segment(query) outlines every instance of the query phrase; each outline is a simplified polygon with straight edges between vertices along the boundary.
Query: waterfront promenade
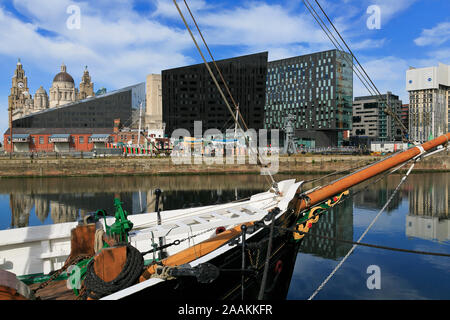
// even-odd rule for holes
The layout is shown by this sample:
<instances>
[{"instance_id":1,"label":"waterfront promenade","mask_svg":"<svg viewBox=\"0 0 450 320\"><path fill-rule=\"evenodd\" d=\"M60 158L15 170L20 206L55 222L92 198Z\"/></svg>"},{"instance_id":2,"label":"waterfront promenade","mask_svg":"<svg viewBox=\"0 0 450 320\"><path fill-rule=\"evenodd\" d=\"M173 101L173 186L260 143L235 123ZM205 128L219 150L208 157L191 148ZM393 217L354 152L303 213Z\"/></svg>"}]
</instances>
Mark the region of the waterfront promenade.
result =
<instances>
[{"instance_id":1,"label":"waterfront promenade","mask_svg":"<svg viewBox=\"0 0 450 320\"><path fill-rule=\"evenodd\" d=\"M243 164L225 164L207 164L203 161L199 164L195 164L193 159L190 164L175 164L170 157L164 158L136 157L114 157L83 159L59 158L17 159L0 158L0 177L43 177L66 176L102 176L125 175L190 175L213 174L259 174L261 169L255 164L250 164L248 160ZM366 165L380 160L385 156L318 155L314 156L306 155L289 156L282 156L278 158L278 173L282 174L287 173L321 174L352 169ZM450 158L447 151L439 155L418 162L415 168L415 172L429 172L450 171Z\"/></svg>"}]
</instances>

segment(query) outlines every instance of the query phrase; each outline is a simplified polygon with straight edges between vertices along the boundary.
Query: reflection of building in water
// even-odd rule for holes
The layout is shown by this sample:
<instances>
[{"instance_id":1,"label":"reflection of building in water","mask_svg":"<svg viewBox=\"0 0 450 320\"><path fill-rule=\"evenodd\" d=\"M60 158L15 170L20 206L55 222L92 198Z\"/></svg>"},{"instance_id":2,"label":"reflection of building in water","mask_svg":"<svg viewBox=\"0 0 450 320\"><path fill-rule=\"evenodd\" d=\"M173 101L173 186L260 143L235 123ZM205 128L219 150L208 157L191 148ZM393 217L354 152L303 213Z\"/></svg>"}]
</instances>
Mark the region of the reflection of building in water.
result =
<instances>
[{"instance_id":1,"label":"reflection of building in water","mask_svg":"<svg viewBox=\"0 0 450 320\"><path fill-rule=\"evenodd\" d=\"M440 241L450 240L450 219L439 219L438 217L418 216L414 216L408 215L406 218L406 235L409 237L414 237L431 240L436 239Z\"/></svg>"},{"instance_id":2,"label":"reflection of building in water","mask_svg":"<svg viewBox=\"0 0 450 320\"><path fill-rule=\"evenodd\" d=\"M356 208L367 209L381 209L386 203L398 184L400 178L393 176L392 177L388 177L384 180L379 182L378 184L374 185L364 192L357 194L353 197ZM398 193L391 201L386 209L386 212L390 212L398 208L401 202L402 198L402 193Z\"/></svg>"},{"instance_id":3,"label":"reflection of building in water","mask_svg":"<svg viewBox=\"0 0 450 320\"><path fill-rule=\"evenodd\" d=\"M450 202L449 191L449 175L445 174L437 174L433 175L423 175L420 181L410 181L414 187L409 190L409 214L416 216L424 216L448 218Z\"/></svg>"},{"instance_id":4,"label":"reflection of building in water","mask_svg":"<svg viewBox=\"0 0 450 320\"><path fill-rule=\"evenodd\" d=\"M22 194L11 194L12 212L12 227L24 227L29 225L29 215L34 205L36 217L43 223L50 216L53 223L59 223L75 221L82 218L87 214L103 208L109 216L114 215L114 197L119 197L123 203L122 207L130 214L137 214L147 212L153 212L155 207L155 188L150 189L142 187L141 191L131 191L116 193L111 191L103 192L98 188L100 192L96 192L97 188L90 192L66 192L62 193ZM163 210L169 210L223 203L247 197L263 190L246 189L242 190L222 188L209 189L209 185L201 184L197 190L171 190L162 192L159 207ZM194 184L198 178L192 177ZM120 189L122 187L119 183L116 188ZM217 184L221 185L222 181L218 180Z\"/></svg>"},{"instance_id":5,"label":"reflection of building in water","mask_svg":"<svg viewBox=\"0 0 450 320\"><path fill-rule=\"evenodd\" d=\"M450 229L449 216L450 198L449 194L450 190L449 185L450 183L448 174L422 175L420 182L415 183L415 181L411 182L414 187L409 190L409 214L406 218L406 236L417 237L425 239L436 239L443 241L450 239Z\"/></svg>"},{"instance_id":6,"label":"reflection of building in water","mask_svg":"<svg viewBox=\"0 0 450 320\"><path fill-rule=\"evenodd\" d=\"M310 229L309 233L346 240L351 241L353 240L353 206L352 199L343 200L346 200L322 215L321 214L319 221ZM336 259L345 255L351 249L351 244L344 243L312 236L313 235L306 235L303 239L300 249L301 253L310 253L329 259Z\"/></svg>"},{"instance_id":7,"label":"reflection of building in water","mask_svg":"<svg viewBox=\"0 0 450 320\"><path fill-rule=\"evenodd\" d=\"M155 190L157 189L151 189L153 190L148 190L145 194L144 192L145 197L146 201L145 199L146 211L149 212L153 212L155 208L156 197ZM163 196L160 196L159 204L159 208L162 210L164 210L164 206L163 205L164 201L163 200Z\"/></svg>"},{"instance_id":8,"label":"reflection of building in water","mask_svg":"<svg viewBox=\"0 0 450 320\"><path fill-rule=\"evenodd\" d=\"M72 206L62 203L54 201L50 201L50 206L51 216L53 223L60 223L76 221L78 216L78 209L73 206Z\"/></svg>"},{"instance_id":9,"label":"reflection of building in water","mask_svg":"<svg viewBox=\"0 0 450 320\"><path fill-rule=\"evenodd\" d=\"M41 222L44 222L47 218L49 213L49 209L48 200L45 199L40 197L35 197L34 201L35 213L38 218Z\"/></svg>"},{"instance_id":10,"label":"reflection of building in water","mask_svg":"<svg viewBox=\"0 0 450 320\"><path fill-rule=\"evenodd\" d=\"M16 228L25 227L29 225L29 220L30 212L34 207L37 218L43 223L48 218L49 212L53 223L73 222L80 218L82 219L87 213L94 212L99 209L105 209L109 215L114 215L115 210L114 205L114 198L115 194L109 193L76 193L72 194L42 194L38 195L14 194L10 194L10 204L12 216L11 223L11 227ZM146 199L147 197L145 192L134 192L118 194L123 204L123 208L130 214L136 214L146 212Z\"/></svg>"},{"instance_id":11,"label":"reflection of building in water","mask_svg":"<svg viewBox=\"0 0 450 320\"><path fill-rule=\"evenodd\" d=\"M34 203L32 196L23 194L24 195L16 195L10 194L11 218L11 228L19 228L28 226L29 222L30 212L33 207Z\"/></svg>"}]
</instances>

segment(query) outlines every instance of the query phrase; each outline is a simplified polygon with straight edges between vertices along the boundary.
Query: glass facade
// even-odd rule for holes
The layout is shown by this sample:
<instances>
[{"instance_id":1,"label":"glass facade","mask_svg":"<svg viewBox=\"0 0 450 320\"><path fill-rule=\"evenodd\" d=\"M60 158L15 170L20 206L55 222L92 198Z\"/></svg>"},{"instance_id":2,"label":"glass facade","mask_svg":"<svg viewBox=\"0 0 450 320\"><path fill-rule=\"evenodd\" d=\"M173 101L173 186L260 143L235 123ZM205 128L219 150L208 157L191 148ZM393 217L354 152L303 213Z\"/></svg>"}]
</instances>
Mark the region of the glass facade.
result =
<instances>
[{"instance_id":1,"label":"glass facade","mask_svg":"<svg viewBox=\"0 0 450 320\"><path fill-rule=\"evenodd\" d=\"M166 133L170 136L175 129L183 128L188 130L192 137L194 134L194 121L202 121L202 128L203 132L208 129L217 129L223 132L228 128L233 127L234 120L204 64L195 65L162 71L162 91L163 121L166 125ZM257 130L263 128L264 110L268 52L266 52L222 60L216 62L236 102L239 106L240 113L249 128ZM215 70L214 65L210 63L211 68L218 81L234 113L234 107L220 78Z\"/></svg>"},{"instance_id":2,"label":"glass facade","mask_svg":"<svg viewBox=\"0 0 450 320\"><path fill-rule=\"evenodd\" d=\"M313 147L318 146L337 145L342 137L342 130L351 130L353 89L353 79L352 60L349 54L335 50L322 52L269 62L266 84L266 97L264 125L266 129L283 129L287 115L291 114L295 116L296 120L295 124L296 136L300 139L298 143ZM319 130L324 134L315 135Z\"/></svg>"},{"instance_id":3,"label":"glass facade","mask_svg":"<svg viewBox=\"0 0 450 320\"><path fill-rule=\"evenodd\" d=\"M60 107L48 109L13 121L13 127L20 128L114 128L114 119L120 119L123 126L131 126L139 116L139 108L142 101L142 108L145 109L145 82L119 90L110 92L101 96L85 99L77 102L64 105Z\"/></svg>"}]
</instances>

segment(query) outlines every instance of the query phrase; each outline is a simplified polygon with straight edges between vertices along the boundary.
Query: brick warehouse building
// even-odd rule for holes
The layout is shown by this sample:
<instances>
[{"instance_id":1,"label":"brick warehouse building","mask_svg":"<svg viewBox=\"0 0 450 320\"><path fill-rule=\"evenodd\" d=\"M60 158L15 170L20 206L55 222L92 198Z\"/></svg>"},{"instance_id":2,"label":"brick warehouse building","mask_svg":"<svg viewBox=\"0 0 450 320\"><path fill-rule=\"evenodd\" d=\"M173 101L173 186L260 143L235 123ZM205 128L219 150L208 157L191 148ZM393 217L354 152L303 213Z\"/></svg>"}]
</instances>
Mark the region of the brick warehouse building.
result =
<instances>
[{"instance_id":1,"label":"brick warehouse building","mask_svg":"<svg viewBox=\"0 0 450 320\"><path fill-rule=\"evenodd\" d=\"M47 129L41 128L14 128L13 133L14 152L59 152L82 151L91 151L97 147L102 147L107 143L117 142L117 136L112 129L73 128L69 129L61 128L51 128ZM5 149L8 153L11 151L9 128L4 135Z\"/></svg>"},{"instance_id":2,"label":"brick warehouse building","mask_svg":"<svg viewBox=\"0 0 450 320\"><path fill-rule=\"evenodd\" d=\"M145 106L145 82L98 96L67 104L56 108L52 108L23 117L13 121L13 143L15 152L58 152L81 151L90 151L97 147L102 147L107 143L118 142L116 122L120 122L124 126L133 126L138 118L140 105ZM8 129L4 135L4 147L6 151L11 151L10 130Z\"/></svg>"}]
</instances>

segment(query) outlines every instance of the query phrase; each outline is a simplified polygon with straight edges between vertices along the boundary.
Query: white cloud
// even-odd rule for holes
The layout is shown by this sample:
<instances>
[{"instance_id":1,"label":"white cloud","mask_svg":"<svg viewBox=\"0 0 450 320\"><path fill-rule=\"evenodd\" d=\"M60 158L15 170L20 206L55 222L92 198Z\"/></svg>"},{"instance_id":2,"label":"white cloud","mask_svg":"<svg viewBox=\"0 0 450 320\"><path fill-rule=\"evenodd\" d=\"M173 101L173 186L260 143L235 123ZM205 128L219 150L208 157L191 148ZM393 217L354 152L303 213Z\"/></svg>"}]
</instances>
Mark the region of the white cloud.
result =
<instances>
[{"instance_id":1,"label":"white cloud","mask_svg":"<svg viewBox=\"0 0 450 320\"><path fill-rule=\"evenodd\" d=\"M373 4L378 5L381 10L381 17L382 25L388 23L390 20L395 18L397 14L401 13L401 12L406 10L418 0L394 0L396 1L390 0L370 0L366 1L368 5Z\"/></svg>"},{"instance_id":2,"label":"white cloud","mask_svg":"<svg viewBox=\"0 0 450 320\"><path fill-rule=\"evenodd\" d=\"M324 34L308 15L301 13L293 13L278 5L270 5L263 3L251 3L245 6L219 12L209 13L203 15L198 19L200 23L205 26L205 32L209 32L209 38L211 43L225 45L241 45L248 46L265 44L280 45L299 43L311 43L309 44L323 43L327 41Z\"/></svg>"},{"instance_id":3,"label":"white cloud","mask_svg":"<svg viewBox=\"0 0 450 320\"><path fill-rule=\"evenodd\" d=\"M156 17L159 16L169 18L180 19L179 13L173 2L174 1L160 0L156 0L152 2L154 2L156 6L156 11L151 15ZM190 0L188 3L190 9L195 18L195 14L200 11L210 9L214 7L213 5L207 3L203 0ZM177 1L178 5L183 14L187 18L189 14L185 6L183 1Z\"/></svg>"},{"instance_id":4,"label":"white cloud","mask_svg":"<svg viewBox=\"0 0 450 320\"><path fill-rule=\"evenodd\" d=\"M357 42L348 44L352 50L372 49L379 48L383 47L387 41L386 38L382 38L384 39L367 39Z\"/></svg>"},{"instance_id":5,"label":"white cloud","mask_svg":"<svg viewBox=\"0 0 450 320\"><path fill-rule=\"evenodd\" d=\"M440 45L450 40L450 22L443 22L430 29L424 29L419 37L414 40L415 44L419 46L436 45Z\"/></svg>"},{"instance_id":6,"label":"white cloud","mask_svg":"<svg viewBox=\"0 0 450 320\"><path fill-rule=\"evenodd\" d=\"M39 1L15 0L13 4L18 12L27 18L28 24L0 6L0 57L21 57L28 77L29 86L32 93L42 84L48 91L54 74L58 73L60 64L64 62L76 83L80 81L85 64L88 66L96 90L102 85L112 90L145 81L145 76L150 73L160 73L162 69L189 64L195 61L185 51L192 49L192 42L185 29L166 25L148 17L143 17L133 10L128 0L99 0L94 3L76 2L81 10L81 28L71 30L66 27L66 21L70 15L66 11L67 7L75 2L64 0L57 1L43 0ZM5 73L2 81L9 84L12 74ZM7 118L7 108L1 108L1 118ZM36 78L47 78L49 83L37 83ZM39 77L28 70L41 70ZM7 97L2 97L1 104L7 106ZM5 129L4 124L0 122L0 126Z\"/></svg>"},{"instance_id":7,"label":"white cloud","mask_svg":"<svg viewBox=\"0 0 450 320\"><path fill-rule=\"evenodd\" d=\"M145 80L145 75L149 73L159 73L162 68L170 67L188 63L193 60L182 53L184 49L190 48L192 44L185 30L169 27L156 21L139 17L125 1L115 1L111 3L118 10L115 17L104 15L103 7L94 7L85 3L75 3L81 7L81 28L72 30L66 28L66 21L69 16L65 9L73 2L65 0L59 1L52 7L53 1L46 0L40 1L38 6L36 1L15 0L16 9L31 19L34 23L25 23L0 9L0 37L5 45L0 47L0 54L11 56L20 56L27 60L40 65L44 70L57 72L60 63L64 62L73 73L74 77L81 76L83 65L89 65L93 80L100 79L109 86L116 88ZM57 36L48 37L41 34L41 28L49 31ZM77 73L73 70L78 67Z\"/></svg>"},{"instance_id":8,"label":"white cloud","mask_svg":"<svg viewBox=\"0 0 450 320\"><path fill-rule=\"evenodd\" d=\"M16 10L32 22L26 23L0 7L0 57L22 57L23 61L46 74L50 78L59 71L59 65L64 62L77 83L81 77L84 65L88 65L97 90L99 82L110 90L144 81L147 73L158 73L164 69L199 62L198 54L190 55L195 49L172 1L152 0L156 9L146 16L133 10L131 2L127 0L72 1L68 0L12 0ZM231 10L229 4L202 0L190 0L189 3L209 46L229 47L228 56L269 51L269 61L335 48L303 6L291 0L285 6L254 1L235 4ZM371 1L344 0L339 2L327 1L320 2L354 50L367 50L384 46L387 39L374 39L373 35L360 32L354 26L365 18L365 5ZM388 18L405 9L415 1L409 0L389 1L378 1ZM70 30L65 26L69 15L66 10L71 3L81 8L81 29ZM379 74L377 59L371 59L368 67L374 65L375 79L382 82L391 76L387 70L384 75ZM48 89L52 83L34 83L33 74L27 73L32 91L42 85ZM398 71L394 56L378 63L387 62L392 70ZM387 79L386 88L399 79ZM10 74L2 80L10 82ZM400 85L404 84L402 71ZM40 31L47 30L51 37Z\"/></svg>"},{"instance_id":9,"label":"white cloud","mask_svg":"<svg viewBox=\"0 0 450 320\"><path fill-rule=\"evenodd\" d=\"M389 57L365 59L364 62L360 60L362 65L379 90L381 94L391 91L394 94L399 96L403 103L407 103L408 99L408 95L404 85L405 81L406 70L408 70L409 66L406 60L392 56L387 56ZM354 74L354 97L370 95L368 91L357 77Z\"/></svg>"}]
</instances>

